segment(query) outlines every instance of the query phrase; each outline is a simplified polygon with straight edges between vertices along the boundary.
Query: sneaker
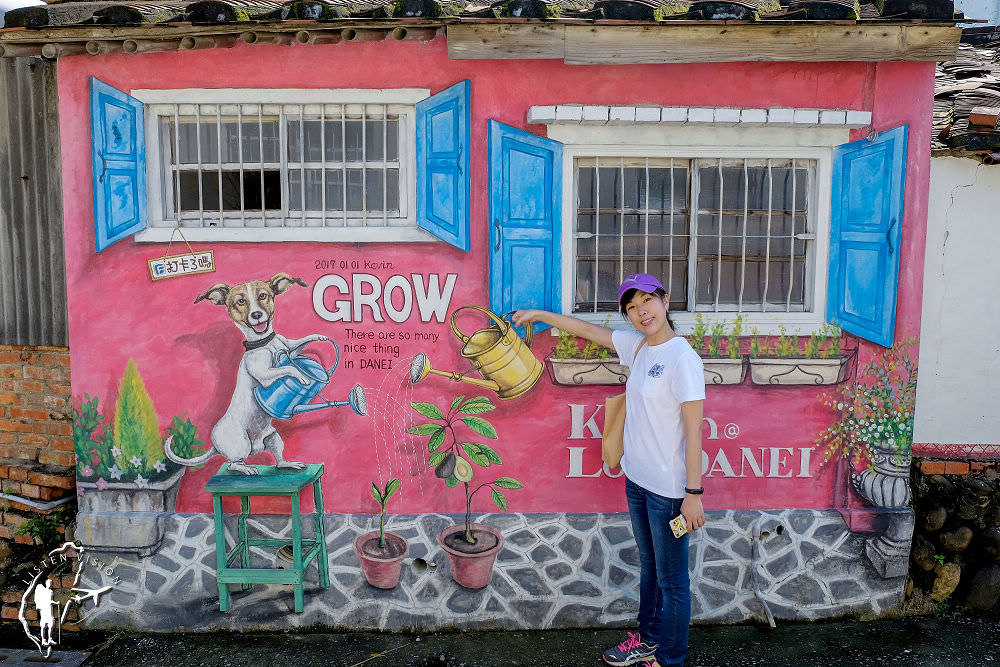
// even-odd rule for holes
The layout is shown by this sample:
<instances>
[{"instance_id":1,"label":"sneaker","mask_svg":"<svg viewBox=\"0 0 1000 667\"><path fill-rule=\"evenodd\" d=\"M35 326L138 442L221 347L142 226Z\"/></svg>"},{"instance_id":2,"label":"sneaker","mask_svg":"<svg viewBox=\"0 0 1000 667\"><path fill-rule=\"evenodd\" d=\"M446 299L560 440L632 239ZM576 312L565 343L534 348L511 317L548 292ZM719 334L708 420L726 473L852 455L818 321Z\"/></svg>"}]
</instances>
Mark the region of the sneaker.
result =
<instances>
[{"instance_id":1,"label":"sneaker","mask_svg":"<svg viewBox=\"0 0 1000 667\"><path fill-rule=\"evenodd\" d=\"M623 666L653 659L658 645L643 643L639 633L628 632L628 639L604 652L602 657L607 664L618 666Z\"/></svg>"}]
</instances>

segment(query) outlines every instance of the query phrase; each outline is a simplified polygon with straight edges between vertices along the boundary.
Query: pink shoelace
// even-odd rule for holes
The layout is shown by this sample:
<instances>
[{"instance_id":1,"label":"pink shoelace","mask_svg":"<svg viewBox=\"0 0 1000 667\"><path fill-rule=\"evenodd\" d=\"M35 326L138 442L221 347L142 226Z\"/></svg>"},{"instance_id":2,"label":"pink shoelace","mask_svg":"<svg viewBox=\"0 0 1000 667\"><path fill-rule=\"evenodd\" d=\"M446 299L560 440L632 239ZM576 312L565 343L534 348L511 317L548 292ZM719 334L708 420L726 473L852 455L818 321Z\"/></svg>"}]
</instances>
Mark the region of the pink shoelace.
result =
<instances>
[{"instance_id":1,"label":"pink shoelace","mask_svg":"<svg viewBox=\"0 0 1000 667\"><path fill-rule=\"evenodd\" d=\"M618 645L618 650L625 651L633 648L637 648L640 644L640 635L637 633L634 634L628 631L629 638Z\"/></svg>"}]
</instances>

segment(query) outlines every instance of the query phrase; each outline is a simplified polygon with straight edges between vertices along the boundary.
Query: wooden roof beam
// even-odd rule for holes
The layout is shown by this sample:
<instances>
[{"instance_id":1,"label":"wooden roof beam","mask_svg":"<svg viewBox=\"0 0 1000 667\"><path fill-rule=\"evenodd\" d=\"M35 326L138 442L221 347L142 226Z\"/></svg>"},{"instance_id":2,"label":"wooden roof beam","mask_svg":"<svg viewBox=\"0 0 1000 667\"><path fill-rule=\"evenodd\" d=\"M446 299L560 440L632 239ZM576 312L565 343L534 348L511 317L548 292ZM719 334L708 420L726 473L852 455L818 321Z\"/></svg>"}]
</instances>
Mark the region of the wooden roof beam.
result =
<instances>
[{"instance_id":1,"label":"wooden roof beam","mask_svg":"<svg viewBox=\"0 0 1000 667\"><path fill-rule=\"evenodd\" d=\"M945 61L955 58L962 28L946 25L922 24L901 24L724 25L619 26L510 24L468 24L447 25L448 56L453 59L559 59L568 64L647 64L713 62L789 61L800 62L845 61Z\"/></svg>"}]
</instances>

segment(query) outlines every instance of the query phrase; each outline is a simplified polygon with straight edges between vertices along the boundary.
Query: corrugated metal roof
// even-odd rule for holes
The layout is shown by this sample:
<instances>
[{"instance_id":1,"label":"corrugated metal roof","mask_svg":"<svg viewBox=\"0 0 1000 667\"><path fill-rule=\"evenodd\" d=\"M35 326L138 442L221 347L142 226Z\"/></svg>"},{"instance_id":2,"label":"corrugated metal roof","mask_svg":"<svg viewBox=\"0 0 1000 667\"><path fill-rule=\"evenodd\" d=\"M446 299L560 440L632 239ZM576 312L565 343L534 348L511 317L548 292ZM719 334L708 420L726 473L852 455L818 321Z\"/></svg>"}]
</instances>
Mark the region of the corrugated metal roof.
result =
<instances>
[{"instance_id":1,"label":"corrugated metal roof","mask_svg":"<svg viewBox=\"0 0 1000 667\"><path fill-rule=\"evenodd\" d=\"M0 281L5 287L0 293L0 343L15 345L67 345L66 291L62 229L61 190L55 64L37 59L0 58L0 93L7 102L0 106Z\"/></svg>"}]
</instances>

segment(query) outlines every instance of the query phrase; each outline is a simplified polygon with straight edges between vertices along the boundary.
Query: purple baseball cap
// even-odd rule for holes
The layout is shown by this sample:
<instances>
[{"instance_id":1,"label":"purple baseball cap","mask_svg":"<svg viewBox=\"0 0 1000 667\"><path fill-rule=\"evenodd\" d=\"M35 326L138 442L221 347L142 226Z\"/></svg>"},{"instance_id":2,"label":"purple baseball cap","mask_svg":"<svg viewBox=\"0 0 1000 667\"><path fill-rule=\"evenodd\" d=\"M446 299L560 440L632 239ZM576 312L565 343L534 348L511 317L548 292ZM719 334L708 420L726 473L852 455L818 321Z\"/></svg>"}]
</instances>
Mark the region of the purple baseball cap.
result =
<instances>
[{"instance_id":1,"label":"purple baseball cap","mask_svg":"<svg viewBox=\"0 0 1000 667\"><path fill-rule=\"evenodd\" d=\"M619 287L618 294L618 300L621 301L623 295L630 289L637 289L648 293L652 293L657 289L664 289L660 281L653 275L646 273L628 275Z\"/></svg>"}]
</instances>

